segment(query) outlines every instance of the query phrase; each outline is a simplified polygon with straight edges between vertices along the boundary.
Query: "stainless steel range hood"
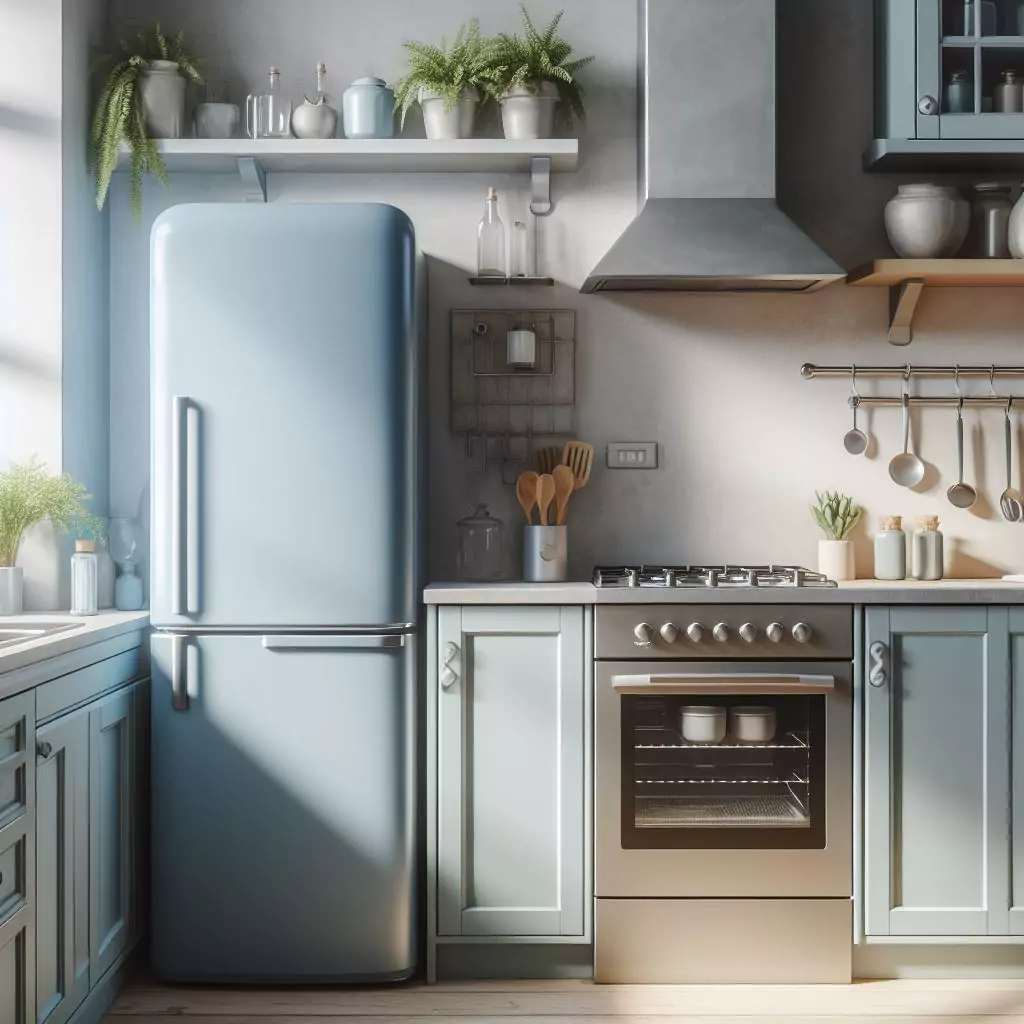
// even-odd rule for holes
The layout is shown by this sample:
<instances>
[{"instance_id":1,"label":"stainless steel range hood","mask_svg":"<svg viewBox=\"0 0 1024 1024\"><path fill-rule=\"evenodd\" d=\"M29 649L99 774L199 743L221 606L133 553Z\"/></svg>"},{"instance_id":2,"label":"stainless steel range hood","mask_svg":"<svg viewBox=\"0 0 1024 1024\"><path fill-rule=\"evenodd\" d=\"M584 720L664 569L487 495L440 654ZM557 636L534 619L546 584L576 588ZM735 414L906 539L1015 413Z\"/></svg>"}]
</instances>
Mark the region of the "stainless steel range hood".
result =
<instances>
[{"instance_id":1,"label":"stainless steel range hood","mask_svg":"<svg viewBox=\"0 0 1024 1024\"><path fill-rule=\"evenodd\" d=\"M775 0L640 0L640 61L642 210L585 281L581 291L771 291L806 292L846 276L845 272L779 209L775 200Z\"/></svg>"}]
</instances>

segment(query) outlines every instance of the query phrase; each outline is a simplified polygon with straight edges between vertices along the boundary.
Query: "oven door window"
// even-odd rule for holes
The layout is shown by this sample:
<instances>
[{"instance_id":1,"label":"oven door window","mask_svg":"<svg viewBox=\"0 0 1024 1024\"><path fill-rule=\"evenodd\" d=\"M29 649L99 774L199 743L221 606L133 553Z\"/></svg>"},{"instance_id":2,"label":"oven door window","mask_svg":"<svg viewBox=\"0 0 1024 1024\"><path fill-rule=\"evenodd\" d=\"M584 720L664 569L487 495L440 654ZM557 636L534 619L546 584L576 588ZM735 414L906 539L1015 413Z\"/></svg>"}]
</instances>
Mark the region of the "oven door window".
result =
<instances>
[{"instance_id":1,"label":"oven door window","mask_svg":"<svg viewBox=\"0 0 1024 1024\"><path fill-rule=\"evenodd\" d=\"M825 695L776 695L743 698L687 694L683 696L622 696L622 847L627 849L696 848L824 849L826 840L825 774ZM684 738L684 733L705 739L697 743Z\"/></svg>"}]
</instances>

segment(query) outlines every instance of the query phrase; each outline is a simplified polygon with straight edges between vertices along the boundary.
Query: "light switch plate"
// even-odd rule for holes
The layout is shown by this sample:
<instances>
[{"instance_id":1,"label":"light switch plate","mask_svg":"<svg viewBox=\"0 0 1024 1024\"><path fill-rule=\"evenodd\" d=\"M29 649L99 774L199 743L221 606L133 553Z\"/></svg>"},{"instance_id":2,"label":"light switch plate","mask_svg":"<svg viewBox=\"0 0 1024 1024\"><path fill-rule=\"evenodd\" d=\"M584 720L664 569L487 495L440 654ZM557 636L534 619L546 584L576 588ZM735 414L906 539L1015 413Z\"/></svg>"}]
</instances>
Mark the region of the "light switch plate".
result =
<instances>
[{"instance_id":1,"label":"light switch plate","mask_svg":"<svg viewBox=\"0 0 1024 1024\"><path fill-rule=\"evenodd\" d=\"M614 442L607 445L606 460L607 467L611 469L658 469L658 442Z\"/></svg>"}]
</instances>

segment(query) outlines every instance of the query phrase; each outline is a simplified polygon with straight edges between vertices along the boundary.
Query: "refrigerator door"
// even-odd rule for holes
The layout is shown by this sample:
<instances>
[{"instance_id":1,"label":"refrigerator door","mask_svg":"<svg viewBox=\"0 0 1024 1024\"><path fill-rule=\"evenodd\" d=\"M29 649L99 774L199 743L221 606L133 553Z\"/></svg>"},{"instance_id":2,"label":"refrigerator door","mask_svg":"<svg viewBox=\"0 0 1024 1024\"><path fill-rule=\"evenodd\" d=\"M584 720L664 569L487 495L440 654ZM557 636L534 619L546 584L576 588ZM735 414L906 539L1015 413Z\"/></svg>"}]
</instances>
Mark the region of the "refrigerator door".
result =
<instances>
[{"instance_id":1,"label":"refrigerator door","mask_svg":"<svg viewBox=\"0 0 1024 1024\"><path fill-rule=\"evenodd\" d=\"M418 373L414 236L408 217L394 207L366 204L217 205L176 206L159 217L153 227L151 299L153 467L152 621L156 627L230 628L352 628L408 625L416 621Z\"/></svg>"},{"instance_id":2,"label":"refrigerator door","mask_svg":"<svg viewBox=\"0 0 1024 1024\"><path fill-rule=\"evenodd\" d=\"M399 980L414 972L416 955L415 813L415 636L177 636L157 633L152 639L152 965L167 980L223 982L307 982Z\"/></svg>"}]
</instances>

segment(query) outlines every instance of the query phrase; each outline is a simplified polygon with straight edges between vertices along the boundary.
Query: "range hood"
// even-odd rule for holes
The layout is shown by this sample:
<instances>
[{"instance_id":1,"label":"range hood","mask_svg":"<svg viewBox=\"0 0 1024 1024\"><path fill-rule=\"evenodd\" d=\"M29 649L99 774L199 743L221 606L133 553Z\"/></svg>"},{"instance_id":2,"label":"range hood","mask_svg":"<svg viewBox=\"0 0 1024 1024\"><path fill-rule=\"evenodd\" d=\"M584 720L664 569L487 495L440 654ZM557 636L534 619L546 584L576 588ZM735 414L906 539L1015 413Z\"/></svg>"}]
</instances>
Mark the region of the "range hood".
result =
<instances>
[{"instance_id":1,"label":"range hood","mask_svg":"<svg viewBox=\"0 0 1024 1024\"><path fill-rule=\"evenodd\" d=\"M641 211L583 284L582 291L709 291L732 292L770 291L807 292L844 277L846 273L780 210L775 199L775 0L640 0Z\"/></svg>"}]
</instances>

